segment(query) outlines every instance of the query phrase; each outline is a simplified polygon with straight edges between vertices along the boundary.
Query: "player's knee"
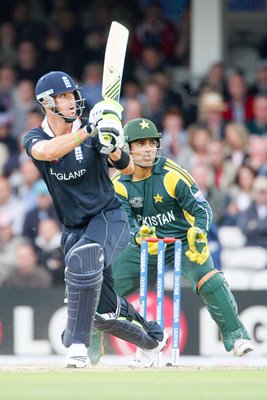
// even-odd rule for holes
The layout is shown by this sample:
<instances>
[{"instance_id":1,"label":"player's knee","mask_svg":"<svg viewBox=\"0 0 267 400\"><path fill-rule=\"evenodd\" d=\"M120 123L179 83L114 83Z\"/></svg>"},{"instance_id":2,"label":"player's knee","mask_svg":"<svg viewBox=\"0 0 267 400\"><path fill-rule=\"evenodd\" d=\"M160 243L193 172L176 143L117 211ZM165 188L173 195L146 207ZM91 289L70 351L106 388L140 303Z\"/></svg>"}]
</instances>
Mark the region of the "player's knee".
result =
<instances>
[{"instance_id":1,"label":"player's knee","mask_svg":"<svg viewBox=\"0 0 267 400\"><path fill-rule=\"evenodd\" d=\"M65 279L67 284L79 288L93 288L98 287L101 282L103 278L104 256L103 248L99 244L95 243L91 243L76 248L70 251L67 257L66 264L66 268Z\"/></svg>"},{"instance_id":2,"label":"player's knee","mask_svg":"<svg viewBox=\"0 0 267 400\"><path fill-rule=\"evenodd\" d=\"M213 292L220 287L225 283L225 280L224 275L217 270L213 269L202 277L199 281L197 285L197 291L203 293L208 294Z\"/></svg>"}]
</instances>

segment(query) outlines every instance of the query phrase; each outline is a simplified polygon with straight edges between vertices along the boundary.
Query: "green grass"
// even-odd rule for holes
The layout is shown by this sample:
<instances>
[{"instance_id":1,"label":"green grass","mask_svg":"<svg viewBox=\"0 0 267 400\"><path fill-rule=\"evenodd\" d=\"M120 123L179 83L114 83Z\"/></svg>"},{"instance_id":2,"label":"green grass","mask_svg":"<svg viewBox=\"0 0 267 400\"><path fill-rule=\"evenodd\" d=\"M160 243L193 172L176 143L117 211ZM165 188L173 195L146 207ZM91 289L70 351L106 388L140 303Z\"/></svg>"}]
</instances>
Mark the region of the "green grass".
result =
<instances>
[{"instance_id":1,"label":"green grass","mask_svg":"<svg viewBox=\"0 0 267 400\"><path fill-rule=\"evenodd\" d=\"M115 371L95 371L85 370L79 371L75 370L57 371L39 371L31 372L27 371L15 372L4 371L0 372L0 400L7 400L109 400L162 400L166 399L195 400L262 400L267 398L267 369L228 369L174 370Z\"/></svg>"}]
</instances>

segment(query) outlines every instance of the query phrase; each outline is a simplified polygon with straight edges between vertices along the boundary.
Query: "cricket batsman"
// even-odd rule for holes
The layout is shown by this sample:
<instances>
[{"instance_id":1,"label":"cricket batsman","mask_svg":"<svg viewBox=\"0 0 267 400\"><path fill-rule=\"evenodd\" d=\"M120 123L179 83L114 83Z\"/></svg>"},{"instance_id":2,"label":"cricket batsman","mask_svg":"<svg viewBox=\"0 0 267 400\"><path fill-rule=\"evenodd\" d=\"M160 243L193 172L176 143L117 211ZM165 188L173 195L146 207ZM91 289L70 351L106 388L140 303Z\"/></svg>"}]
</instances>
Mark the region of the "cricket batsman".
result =
<instances>
[{"instance_id":1,"label":"cricket batsman","mask_svg":"<svg viewBox=\"0 0 267 400\"><path fill-rule=\"evenodd\" d=\"M100 330L116 336L148 350L154 358L156 353L162 350L167 342L168 336L155 321L147 322L126 300L119 297L114 291L111 265L112 261L127 245L129 236L129 227L126 214L115 192L108 173L109 164L124 173L133 173L134 167L129 153L122 148L123 136L121 121L122 106L114 101L103 101L95 105L88 118L81 118L84 105L78 86L67 73L60 71L52 71L39 78L35 89L36 97L45 115L41 125L26 133L23 138L23 146L37 168L46 184L53 200L58 217L62 224L62 247L65 258L65 280L67 296L67 316L66 327L62 335L62 343L68 350L66 360L66 367L83 368L88 364L87 349L90 345L93 324Z\"/></svg>"}]
</instances>

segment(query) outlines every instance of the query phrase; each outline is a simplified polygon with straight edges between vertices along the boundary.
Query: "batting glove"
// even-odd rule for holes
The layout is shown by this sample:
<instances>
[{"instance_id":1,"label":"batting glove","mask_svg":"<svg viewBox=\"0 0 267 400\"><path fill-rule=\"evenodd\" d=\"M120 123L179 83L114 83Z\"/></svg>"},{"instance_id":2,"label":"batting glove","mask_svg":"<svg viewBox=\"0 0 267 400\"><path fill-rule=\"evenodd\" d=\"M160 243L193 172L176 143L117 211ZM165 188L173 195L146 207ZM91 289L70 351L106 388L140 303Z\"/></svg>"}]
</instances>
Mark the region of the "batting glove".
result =
<instances>
[{"instance_id":1,"label":"batting glove","mask_svg":"<svg viewBox=\"0 0 267 400\"><path fill-rule=\"evenodd\" d=\"M209 247L208 249L208 244L206 232L197 227L193 226L188 230L187 234L187 238L189 246L189 250L187 250L185 254L189 259L191 262L195 262L201 265L205 263L205 262L208 258L210 254Z\"/></svg>"},{"instance_id":2,"label":"batting glove","mask_svg":"<svg viewBox=\"0 0 267 400\"><path fill-rule=\"evenodd\" d=\"M107 119L105 118L98 122L97 128L98 132L98 139L101 146L100 152L105 154L109 154L113 151L118 147L122 147L123 143L123 138L124 138L122 125L119 120L111 119Z\"/></svg>"},{"instance_id":3,"label":"batting glove","mask_svg":"<svg viewBox=\"0 0 267 400\"><path fill-rule=\"evenodd\" d=\"M110 119L115 118L113 119L121 121L123 108L120 103L116 102L118 101L107 99L109 100L104 100L99 102L94 106L90 112L89 117L89 123L95 125L93 126L98 126L99 121L100 121L105 118Z\"/></svg>"},{"instance_id":4,"label":"batting glove","mask_svg":"<svg viewBox=\"0 0 267 400\"><path fill-rule=\"evenodd\" d=\"M157 238L155 231L155 227L148 226L146 225L142 225L140 229L136 234L135 236L135 240L138 245L142 245L141 244L142 239L147 238ZM158 252L158 244L157 242L153 243L149 243L148 241L148 253L152 255L156 255Z\"/></svg>"}]
</instances>

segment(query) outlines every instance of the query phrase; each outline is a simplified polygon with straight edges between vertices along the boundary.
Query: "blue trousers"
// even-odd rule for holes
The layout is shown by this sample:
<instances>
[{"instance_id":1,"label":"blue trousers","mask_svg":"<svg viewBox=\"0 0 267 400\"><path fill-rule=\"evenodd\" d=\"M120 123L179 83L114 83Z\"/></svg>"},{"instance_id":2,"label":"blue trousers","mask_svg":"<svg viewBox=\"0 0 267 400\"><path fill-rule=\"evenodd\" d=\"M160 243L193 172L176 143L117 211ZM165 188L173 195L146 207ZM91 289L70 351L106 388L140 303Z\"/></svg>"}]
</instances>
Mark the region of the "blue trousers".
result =
<instances>
[{"instance_id":1,"label":"blue trousers","mask_svg":"<svg viewBox=\"0 0 267 400\"><path fill-rule=\"evenodd\" d=\"M117 296L113 289L114 283L112 272L111 263L128 244L130 232L126 213L120 208L112 210L104 211L92 218L88 224L82 228L74 229L63 227L63 230L61 244L65 258L70 250L85 244L93 243L97 243L101 245L104 251L104 255L105 259L104 264L103 280L100 298L97 310L98 313L116 312L117 306Z\"/></svg>"}]
</instances>

